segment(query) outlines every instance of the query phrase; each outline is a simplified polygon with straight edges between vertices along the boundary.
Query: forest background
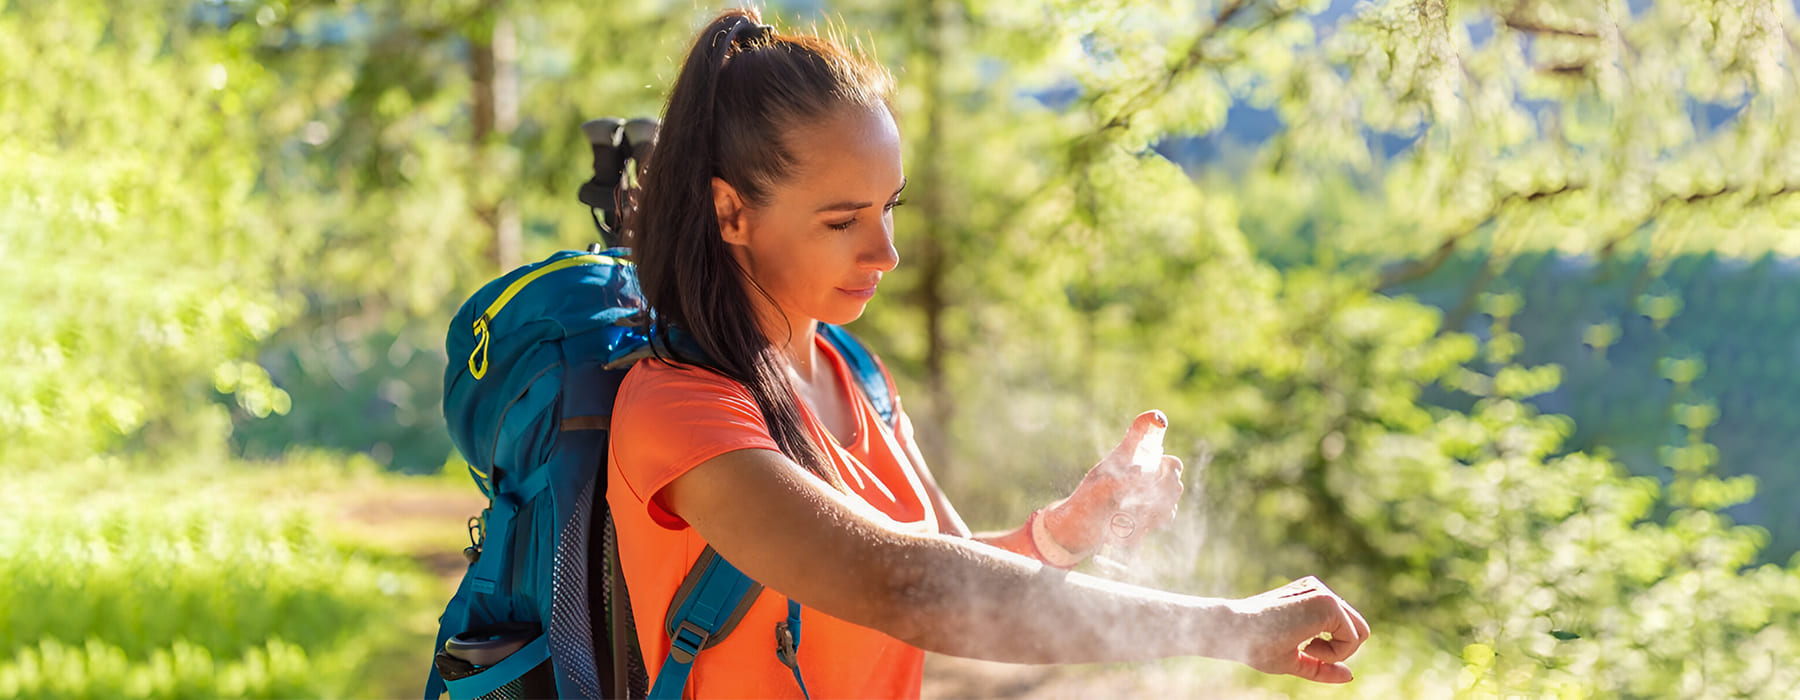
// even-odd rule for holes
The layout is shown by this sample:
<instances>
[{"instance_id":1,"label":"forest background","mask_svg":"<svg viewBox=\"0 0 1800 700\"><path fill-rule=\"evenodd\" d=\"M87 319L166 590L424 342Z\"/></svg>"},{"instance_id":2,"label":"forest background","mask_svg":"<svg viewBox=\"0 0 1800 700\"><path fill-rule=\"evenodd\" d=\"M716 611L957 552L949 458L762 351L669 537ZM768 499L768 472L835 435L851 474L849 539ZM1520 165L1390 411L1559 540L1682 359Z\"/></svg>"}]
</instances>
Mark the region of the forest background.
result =
<instances>
[{"instance_id":1,"label":"forest background","mask_svg":"<svg viewBox=\"0 0 1800 700\"><path fill-rule=\"evenodd\" d=\"M1369 616L1379 635L1352 663L1359 680L1320 697L1794 697L1800 685L1800 510L1800 120L1796 4L1777 0L1204 0L1196 2L1033 0L770 2L765 12L782 27L835 27L897 73L911 202L895 214L902 264L855 330L884 354L944 487L977 528L1009 526L1070 487L1139 409L1170 414L1169 450L1190 461L1182 519L1131 557L1129 577L1184 592L1243 596L1303 574L1319 574ZM581 123L596 116L654 116L691 33L719 8L678 1L341 0L336 2L0 0L0 507L0 696L411 696L422 683L435 619L460 565L464 518L480 507L438 413L447 320L469 292L504 269L597 239L575 191L591 167ZM1110 677L1108 692L1281 696L1304 687L1208 660L1176 660L1115 673L1087 666L1056 678Z\"/></svg>"}]
</instances>

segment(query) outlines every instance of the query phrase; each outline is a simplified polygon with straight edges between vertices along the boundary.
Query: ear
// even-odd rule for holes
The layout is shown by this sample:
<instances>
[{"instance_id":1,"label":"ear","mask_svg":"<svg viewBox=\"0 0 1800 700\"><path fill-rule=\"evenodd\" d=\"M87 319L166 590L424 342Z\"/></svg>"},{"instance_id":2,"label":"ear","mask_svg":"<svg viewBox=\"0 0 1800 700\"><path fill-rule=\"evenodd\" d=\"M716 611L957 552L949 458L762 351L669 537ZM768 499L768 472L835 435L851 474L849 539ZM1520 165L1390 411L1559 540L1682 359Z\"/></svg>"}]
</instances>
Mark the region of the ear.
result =
<instances>
[{"instance_id":1,"label":"ear","mask_svg":"<svg viewBox=\"0 0 1800 700\"><path fill-rule=\"evenodd\" d=\"M724 242L735 245L746 245L748 241L748 211L744 200L735 188L720 178L714 176L711 181L713 198L719 231Z\"/></svg>"}]
</instances>

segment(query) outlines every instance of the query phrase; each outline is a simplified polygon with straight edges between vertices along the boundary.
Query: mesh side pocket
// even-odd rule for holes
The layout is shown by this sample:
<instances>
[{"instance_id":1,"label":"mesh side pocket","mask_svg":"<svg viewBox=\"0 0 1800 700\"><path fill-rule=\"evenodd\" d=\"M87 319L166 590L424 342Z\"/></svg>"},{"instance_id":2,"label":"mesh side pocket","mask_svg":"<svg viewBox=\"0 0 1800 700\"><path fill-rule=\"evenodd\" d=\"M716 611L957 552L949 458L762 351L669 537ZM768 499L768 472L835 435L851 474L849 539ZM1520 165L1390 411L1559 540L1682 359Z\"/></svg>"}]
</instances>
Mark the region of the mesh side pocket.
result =
<instances>
[{"instance_id":1,"label":"mesh side pocket","mask_svg":"<svg viewBox=\"0 0 1800 700\"><path fill-rule=\"evenodd\" d=\"M613 655L622 662L626 676L625 684L626 697L633 699L649 697L649 683L647 672L637 641L638 637L628 591L618 564L615 527L608 508L604 504L599 512L602 516L603 580L606 620L613 632L616 648Z\"/></svg>"},{"instance_id":2,"label":"mesh side pocket","mask_svg":"<svg viewBox=\"0 0 1800 700\"><path fill-rule=\"evenodd\" d=\"M476 700L531 700L541 698L555 698L556 694L551 674L551 662L545 661L525 674L511 681L490 693L481 696Z\"/></svg>"},{"instance_id":3,"label":"mesh side pocket","mask_svg":"<svg viewBox=\"0 0 1800 700\"><path fill-rule=\"evenodd\" d=\"M589 563L588 557L594 481L590 480L577 499L573 513L562 525L552 566L552 613L549 627L551 656L559 676L571 683L579 697L596 698L605 697L597 672L592 632L592 613L589 603Z\"/></svg>"}]
</instances>

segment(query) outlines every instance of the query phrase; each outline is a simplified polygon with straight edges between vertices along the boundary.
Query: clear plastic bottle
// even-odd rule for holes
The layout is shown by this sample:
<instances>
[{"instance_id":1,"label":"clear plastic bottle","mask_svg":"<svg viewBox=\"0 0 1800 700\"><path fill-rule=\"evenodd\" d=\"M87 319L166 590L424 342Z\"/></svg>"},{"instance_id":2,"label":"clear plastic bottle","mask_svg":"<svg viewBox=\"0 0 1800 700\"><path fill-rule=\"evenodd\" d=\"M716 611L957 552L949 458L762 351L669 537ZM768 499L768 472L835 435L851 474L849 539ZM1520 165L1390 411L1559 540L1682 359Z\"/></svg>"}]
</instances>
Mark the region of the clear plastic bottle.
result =
<instances>
[{"instance_id":1,"label":"clear plastic bottle","mask_svg":"<svg viewBox=\"0 0 1800 700\"><path fill-rule=\"evenodd\" d=\"M1140 531L1143 507L1154 499L1154 494L1138 492L1121 493L1119 509L1111 515L1101 543L1092 558L1096 567L1109 576L1116 578L1132 578L1136 557L1136 544L1142 536ZM1162 467L1165 428L1158 427L1150 430L1138 444L1131 460L1131 467L1153 477Z\"/></svg>"}]
</instances>

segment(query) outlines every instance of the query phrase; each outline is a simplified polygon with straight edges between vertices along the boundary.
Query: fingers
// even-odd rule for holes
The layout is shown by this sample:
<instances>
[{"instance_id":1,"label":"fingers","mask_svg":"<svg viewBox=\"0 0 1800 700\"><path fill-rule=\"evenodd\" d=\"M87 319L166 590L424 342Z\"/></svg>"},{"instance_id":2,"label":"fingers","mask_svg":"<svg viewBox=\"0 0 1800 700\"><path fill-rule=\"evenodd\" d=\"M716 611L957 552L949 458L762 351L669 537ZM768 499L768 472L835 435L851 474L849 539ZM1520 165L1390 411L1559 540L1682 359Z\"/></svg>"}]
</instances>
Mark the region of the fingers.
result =
<instances>
[{"instance_id":1,"label":"fingers","mask_svg":"<svg viewBox=\"0 0 1800 700\"><path fill-rule=\"evenodd\" d=\"M1174 522L1185 488L1182 480L1183 464L1181 459L1172 455L1163 455L1160 466L1159 491L1161 496L1158 500L1156 514L1152 521L1151 527L1157 529L1163 528Z\"/></svg>"},{"instance_id":2,"label":"fingers","mask_svg":"<svg viewBox=\"0 0 1800 700\"><path fill-rule=\"evenodd\" d=\"M1355 629L1359 640L1367 640L1371 633L1369 625L1363 615L1347 602L1340 601L1341 605L1348 614Z\"/></svg>"},{"instance_id":3,"label":"fingers","mask_svg":"<svg viewBox=\"0 0 1800 700\"><path fill-rule=\"evenodd\" d=\"M1289 674L1317 682L1342 683L1352 680L1352 674L1344 662L1355 654L1369 637L1369 625L1360 613L1339 597L1315 577L1307 576L1245 600L1259 605L1270 626L1266 633L1265 662L1256 666L1268 672Z\"/></svg>"},{"instance_id":4,"label":"fingers","mask_svg":"<svg viewBox=\"0 0 1800 700\"><path fill-rule=\"evenodd\" d=\"M1370 634L1370 628L1366 620L1361 613L1315 577L1307 576L1300 580L1324 593L1336 603L1341 620L1338 624L1346 628L1346 633L1354 636L1358 647ZM1330 630L1334 636L1341 634L1334 630Z\"/></svg>"},{"instance_id":5,"label":"fingers","mask_svg":"<svg viewBox=\"0 0 1800 700\"><path fill-rule=\"evenodd\" d=\"M1365 636L1359 629L1351 613L1350 606L1335 595L1326 590L1319 598L1320 602L1315 604L1325 608L1325 618L1322 631L1330 634L1334 643L1345 652L1346 658L1360 646Z\"/></svg>"},{"instance_id":6,"label":"fingers","mask_svg":"<svg viewBox=\"0 0 1800 700\"><path fill-rule=\"evenodd\" d=\"M1137 532L1144 532L1164 528L1175 520L1185 488L1181 481L1182 463L1180 459L1169 455L1163 455L1156 474L1127 487L1119 505L1120 512L1130 515L1138 525Z\"/></svg>"},{"instance_id":7,"label":"fingers","mask_svg":"<svg viewBox=\"0 0 1800 700\"><path fill-rule=\"evenodd\" d=\"M1325 683L1346 683L1353 680L1353 675L1346 665L1336 662L1326 662L1297 650L1295 654L1294 669L1290 674L1311 681Z\"/></svg>"},{"instance_id":8,"label":"fingers","mask_svg":"<svg viewBox=\"0 0 1800 700\"><path fill-rule=\"evenodd\" d=\"M1160 410L1151 410L1138 415L1128 429L1126 435L1113 452L1113 457L1122 460L1129 461L1138 455L1161 455L1164 435L1167 427L1167 418Z\"/></svg>"},{"instance_id":9,"label":"fingers","mask_svg":"<svg viewBox=\"0 0 1800 700\"><path fill-rule=\"evenodd\" d=\"M1320 663L1329 665L1348 659L1358 651L1368 636L1366 622L1360 622L1360 615L1347 603L1319 583L1317 597L1307 602L1323 609L1324 619L1321 626L1321 634L1331 638L1316 637L1305 643L1301 649L1302 656L1314 658Z\"/></svg>"},{"instance_id":10,"label":"fingers","mask_svg":"<svg viewBox=\"0 0 1800 700\"><path fill-rule=\"evenodd\" d=\"M1343 661L1349 658L1354 651L1349 644L1341 640L1327 640L1321 637L1316 637L1301 647L1303 653L1325 663L1333 663Z\"/></svg>"},{"instance_id":11,"label":"fingers","mask_svg":"<svg viewBox=\"0 0 1800 700\"><path fill-rule=\"evenodd\" d=\"M1331 601L1337 609L1335 614L1328 618L1323 631L1330 633L1331 639L1314 637L1295 651L1293 675L1317 682L1328 683L1346 683L1353 679L1353 675L1343 662L1355 654L1362 644L1363 637L1355 633L1347 611L1348 606L1332 596L1320 596L1321 600Z\"/></svg>"}]
</instances>

